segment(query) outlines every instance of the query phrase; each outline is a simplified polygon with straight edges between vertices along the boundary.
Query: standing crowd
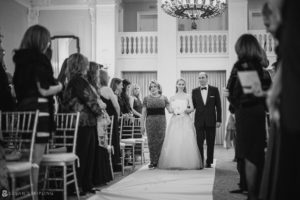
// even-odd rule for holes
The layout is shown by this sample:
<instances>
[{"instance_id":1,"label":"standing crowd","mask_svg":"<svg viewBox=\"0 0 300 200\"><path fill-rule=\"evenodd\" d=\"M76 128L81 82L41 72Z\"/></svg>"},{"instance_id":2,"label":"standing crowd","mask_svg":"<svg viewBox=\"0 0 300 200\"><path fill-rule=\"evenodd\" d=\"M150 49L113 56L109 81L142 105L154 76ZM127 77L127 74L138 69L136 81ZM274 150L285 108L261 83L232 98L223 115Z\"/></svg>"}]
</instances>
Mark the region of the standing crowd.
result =
<instances>
[{"instance_id":1,"label":"standing crowd","mask_svg":"<svg viewBox=\"0 0 300 200\"><path fill-rule=\"evenodd\" d=\"M113 179L109 159L109 154L104 141L100 140L104 138L99 132L97 128L97 124L101 124L101 120L106 119L105 115L113 116L114 119L112 135L112 144L114 149L113 160L113 171L117 172L122 170L120 150L120 138L118 118L122 116L127 117L140 117L142 106L140 94L140 87L136 84L131 84L127 79L112 78L110 87L108 87L109 77L103 66L94 62L89 62L85 56L79 53L72 54L64 62L60 73L57 79L54 78L52 66L50 61L52 52L50 47L51 41L50 33L45 27L38 25L34 25L27 29L24 35L19 48L15 50L13 60L15 64L15 70L12 83L13 89L8 82L8 79L4 69L1 56L1 89L1 100L0 111L29 111L40 110L39 115L37 131L33 154L33 163L40 165L47 146L55 129L54 115L58 112L69 113L80 112L79 126L77 136L76 153L79 158L79 164L77 168L77 178L81 196L89 192L95 193L96 187L107 183ZM5 165L5 153L2 148L7 144L2 143L2 136L1 139L1 189L4 188L8 189L7 172ZM38 186L39 168L34 168L33 179L34 191L38 191Z\"/></svg>"}]
</instances>

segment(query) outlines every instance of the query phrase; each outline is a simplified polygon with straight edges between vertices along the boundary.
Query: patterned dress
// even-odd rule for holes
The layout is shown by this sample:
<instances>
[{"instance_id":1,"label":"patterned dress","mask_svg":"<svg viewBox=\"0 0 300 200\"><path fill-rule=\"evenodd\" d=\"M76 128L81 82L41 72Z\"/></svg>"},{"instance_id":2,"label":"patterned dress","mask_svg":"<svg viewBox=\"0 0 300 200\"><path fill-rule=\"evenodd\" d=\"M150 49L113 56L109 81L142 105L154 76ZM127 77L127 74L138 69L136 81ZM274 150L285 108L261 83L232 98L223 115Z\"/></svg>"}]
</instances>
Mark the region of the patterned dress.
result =
<instances>
[{"instance_id":1,"label":"patterned dress","mask_svg":"<svg viewBox=\"0 0 300 200\"><path fill-rule=\"evenodd\" d=\"M160 154L164 139L165 135L166 125L165 108L169 105L169 103L168 99L164 96L154 97L150 95L146 97L145 96L143 103L143 107L146 107L147 111L146 122L146 130L148 139L148 143L150 155L150 158L151 164L157 164L159 159Z\"/></svg>"}]
</instances>

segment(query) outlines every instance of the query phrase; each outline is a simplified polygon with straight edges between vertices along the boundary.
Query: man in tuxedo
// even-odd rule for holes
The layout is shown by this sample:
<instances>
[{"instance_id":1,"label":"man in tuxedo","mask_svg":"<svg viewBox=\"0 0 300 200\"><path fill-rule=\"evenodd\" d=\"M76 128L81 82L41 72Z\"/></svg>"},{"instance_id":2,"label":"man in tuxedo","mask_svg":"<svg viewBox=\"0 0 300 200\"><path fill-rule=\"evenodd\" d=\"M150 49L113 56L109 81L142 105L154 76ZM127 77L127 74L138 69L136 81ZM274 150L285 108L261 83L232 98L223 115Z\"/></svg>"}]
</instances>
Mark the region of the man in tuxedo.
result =
<instances>
[{"instance_id":1,"label":"man in tuxedo","mask_svg":"<svg viewBox=\"0 0 300 200\"><path fill-rule=\"evenodd\" d=\"M201 72L198 77L199 79L200 87L193 89L192 94L192 99L195 110L195 119L194 123L196 130L197 139L198 147L204 164L204 152L203 148L204 140L206 140L207 148L207 154L206 163L205 167L210 168L212 163L213 163L214 147L216 131L216 127L220 127L221 123L221 102L219 93L218 88L208 85L208 76L205 72Z\"/></svg>"}]
</instances>

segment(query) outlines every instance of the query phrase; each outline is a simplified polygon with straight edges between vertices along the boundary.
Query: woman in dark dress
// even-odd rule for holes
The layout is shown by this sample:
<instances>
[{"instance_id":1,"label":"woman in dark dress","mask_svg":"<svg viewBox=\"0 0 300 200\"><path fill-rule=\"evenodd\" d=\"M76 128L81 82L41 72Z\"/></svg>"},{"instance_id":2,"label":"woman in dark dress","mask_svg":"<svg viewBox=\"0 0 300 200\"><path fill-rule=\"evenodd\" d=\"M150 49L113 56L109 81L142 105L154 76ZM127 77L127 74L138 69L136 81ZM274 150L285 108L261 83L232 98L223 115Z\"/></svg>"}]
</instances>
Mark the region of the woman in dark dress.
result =
<instances>
[{"instance_id":1,"label":"woman in dark dress","mask_svg":"<svg viewBox=\"0 0 300 200\"><path fill-rule=\"evenodd\" d=\"M38 110L40 111L38 120L37 133L34 149L33 158L33 162L39 165L52 131L54 131L54 103L53 96L62 90L62 85L54 80L53 71L50 60L45 54L51 42L49 31L45 27L38 25L33 25L25 33L19 49L15 51L13 58L15 65L15 70L13 78L17 101L17 109L21 111L33 111ZM35 168L33 175L34 188L37 192L38 172L38 168Z\"/></svg>"},{"instance_id":2,"label":"woman in dark dress","mask_svg":"<svg viewBox=\"0 0 300 200\"><path fill-rule=\"evenodd\" d=\"M151 81L149 85L149 89L151 94L144 98L143 103L142 116L141 121L142 127L142 131L141 129L142 134L147 133L149 150L150 154L150 163L149 168L153 168L157 167L158 162L165 136L166 127L166 123L165 108L171 113L171 109L167 98L161 94L161 89L160 84L156 81Z\"/></svg>"},{"instance_id":3,"label":"woman in dark dress","mask_svg":"<svg viewBox=\"0 0 300 200\"><path fill-rule=\"evenodd\" d=\"M75 53L70 56L67 62L67 73L68 83L63 95L63 103L64 111L69 112L80 112L79 126L78 131L76 149L76 154L78 155L80 162L80 167L77 168L78 183L81 195L83 195L88 192L94 193L93 186L94 188L93 180L95 173L95 160L96 156L97 132L97 117L102 116L102 109L98 101L96 92L93 90L86 77L89 65L88 59L79 53Z\"/></svg>"},{"instance_id":4,"label":"woman in dark dress","mask_svg":"<svg viewBox=\"0 0 300 200\"><path fill-rule=\"evenodd\" d=\"M112 88L108 87L108 83L109 79L107 72L104 70L100 70L100 87L99 89L101 96L102 101L106 104L106 110L108 114L109 115L114 117L113 127L112 144L114 148L113 161L113 167L114 171L121 171L121 163L120 156L121 158L120 147L120 137L118 129L118 116L120 116L120 107L118 103L117 97L113 92ZM123 82L119 79L120 80L119 84ZM115 84L114 87L116 87Z\"/></svg>"},{"instance_id":5,"label":"woman in dark dress","mask_svg":"<svg viewBox=\"0 0 300 200\"><path fill-rule=\"evenodd\" d=\"M283 192L284 197L279 195L282 188L285 187L291 188L289 184L279 179L280 175L283 174L283 177L287 177L288 183L291 183L291 178L287 174L287 170L284 169L282 173L280 173L280 164L282 161L282 134L280 129L279 120L279 111L281 95L281 68L282 63L279 49L282 29L281 25L281 21L278 21L276 17L280 15L277 10L271 10L270 3L265 3L262 10L263 18L267 31L271 33L276 42L275 52L277 57L276 61L277 62L273 63L274 67L273 83L268 93L268 97L267 101L270 114L270 124L269 133L268 144L264 169L260 193L260 199L265 200L273 200L288 199L287 195L296 196L291 193ZM294 178L294 171L291 170L291 174Z\"/></svg>"},{"instance_id":6,"label":"woman in dark dress","mask_svg":"<svg viewBox=\"0 0 300 200\"><path fill-rule=\"evenodd\" d=\"M125 78L122 82L123 87L118 99L122 115L131 116L132 116L132 112L129 100L129 92L131 84L131 82L126 79Z\"/></svg>"},{"instance_id":7,"label":"woman in dark dress","mask_svg":"<svg viewBox=\"0 0 300 200\"><path fill-rule=\"evenodd\" d=\"M98 137L99 133L96 136L97 139L95 140L96 144L95 161L94 169L93 182L94 185L97 186L105 184L113 179L109 161L109 154L107 150L105 144L104 146L105 142L100 141L98 140L102 140ZM93 62L90 62L90 66L88 71L87 74L88 80L97 95L97 98L101 107L102 108L106 108L106 104L101 100L99 90L100 81L99 83L100 76L99 78L100 72L100 67L97 63Z\"/></svg>"},{"instance_id":8,"label":"woman in dark dress","mask_svg":"<svg viewBox=\"0 0 300 200\"><path fill-rule=\"evenodd\" d=\"M262 89L267 90L271 84L271 78L267 72L263 70L264 61L262 50L256 38L252 35L248 34L243 34L238 40L235 46L235 49L238 56L238 60L233 67L228 83L227 87L229 91L229 95L228 99L235 109L236 123L236 129L237 133L236 142L237 158L241 158L245 160L245 168L248 191L248 200L257 200L264 162L264 150L266 146L266 112L265 97L258 97L253 94L258 92L253 90L251 94L245 94L237 75L241 71L256 71L261 82Z\"/></svg>"}]
</instances>

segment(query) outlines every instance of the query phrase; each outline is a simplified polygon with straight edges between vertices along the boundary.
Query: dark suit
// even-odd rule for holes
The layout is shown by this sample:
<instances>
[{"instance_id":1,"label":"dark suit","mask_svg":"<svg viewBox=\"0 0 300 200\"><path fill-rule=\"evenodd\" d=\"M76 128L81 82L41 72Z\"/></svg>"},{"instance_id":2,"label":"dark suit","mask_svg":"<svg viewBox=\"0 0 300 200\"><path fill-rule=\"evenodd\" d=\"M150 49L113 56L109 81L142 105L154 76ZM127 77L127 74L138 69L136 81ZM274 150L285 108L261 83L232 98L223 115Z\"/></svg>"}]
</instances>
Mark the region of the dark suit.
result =
<instances>
[{"instance_id":1,"label":"dark suit","mask_svg":"<svg viewBox=\"0 0 300 200\"><path fill-rule=\"evenodd\" d=\"M221 122L221 102L219 93L218 88L208 85L207 98L205 105L203 100L201 92L200 87L193 89L192 94L192 99L195 110L195 121L194 123L196 130L198 147L203 161L204 161L203 145L205 138L207 145L207 155L206 164L213 164L214 147L216 131L216 122Z\"/></svg>"}]
</instances>

